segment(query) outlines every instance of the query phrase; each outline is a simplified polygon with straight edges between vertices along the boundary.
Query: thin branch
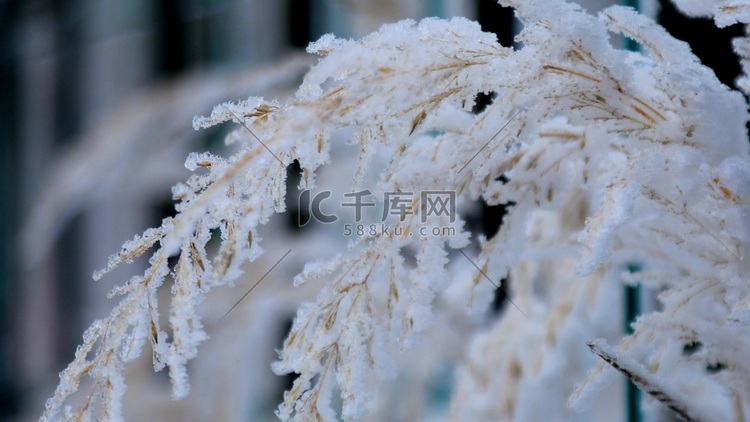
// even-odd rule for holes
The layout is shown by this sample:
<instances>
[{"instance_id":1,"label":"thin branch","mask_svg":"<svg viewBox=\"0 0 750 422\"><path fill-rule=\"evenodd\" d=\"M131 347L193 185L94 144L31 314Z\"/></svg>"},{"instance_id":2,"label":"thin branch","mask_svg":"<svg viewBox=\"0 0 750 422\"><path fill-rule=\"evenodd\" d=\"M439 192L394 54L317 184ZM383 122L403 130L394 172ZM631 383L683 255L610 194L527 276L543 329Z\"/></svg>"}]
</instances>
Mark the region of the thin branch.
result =
<instances>
[{"instance_id":1,"label":"thin branch","mask_svg":"<svg viewBox=\"0 0 750 422\"><path fill-rule=\"evenodd\" d=\"M457 250L478 269L478 270L490 283L497 288L502 290L505 294L505 298L523 315L528 318L528 315L524 312L521 309L511 298L508 292L505 290L504 285L495 283L467 254L461 249Z\"/></svg>"},{"instance_id":2,"label":"thin branch","mask_svg":"<svg viewBox=\"0 0 750 422\"><path fill-rule=\"evenodd\" d=\"M260 284L263 280L291 251L290 249L260 278L231 308L220 318L219 322L223 321L231 311L235 309L239 304L241 302Z\"/></svg>"}]
</instances>

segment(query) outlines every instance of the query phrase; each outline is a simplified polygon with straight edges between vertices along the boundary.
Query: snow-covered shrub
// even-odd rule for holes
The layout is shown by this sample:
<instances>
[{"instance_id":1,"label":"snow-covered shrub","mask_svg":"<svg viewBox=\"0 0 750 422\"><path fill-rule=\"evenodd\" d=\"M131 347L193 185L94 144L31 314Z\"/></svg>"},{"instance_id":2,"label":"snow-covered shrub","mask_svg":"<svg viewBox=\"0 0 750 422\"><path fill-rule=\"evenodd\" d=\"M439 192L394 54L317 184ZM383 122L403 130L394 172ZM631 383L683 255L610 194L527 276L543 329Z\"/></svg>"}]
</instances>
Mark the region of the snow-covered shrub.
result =
<instances>
[{"instance_id":1,"label":"snow-covered shrub","mask_svg":"<svg viewBox=\"0 0 750 422\"><path fill-rule=\"evenodd\" d=\"M602 401L592 402L616 368L676 414L688 420L740 420L750 409L750 299L748 283L750 168L745 97L721 84L692 54L687 45L670 37L661 27L628 8L613 6L594 16L563 0L500 1L515 8L524 26L517 48L506 48L468 19L402 21L357 41L325 36L308 49L324 57L306 76L294 99L284 104L259 98L217 106L209 117L194 119L196 129L231 121L243 125L226 140L239 148L228 159L205 153L191 155L185 165L197 173L173 189L179 215L127 243L94 278L154 248L149 269L110 293L123 298L109 316L92 324L42 418L119 419L125 365L150 344L156 371L168 366L176 399L189 393L186 365L206 338L196 308L214 287L230 284L242 274L241 265L262 255L259 227L285 208L287 166L296 160L302 168L301 188L313 189L317 168L329 164L333 140L345 135L359 152L350 192L371 189L378 199L391 192L452 192L458 209L480 197L489 204L512 204L497 235L479 241L479 256L471 257L471 237L460 214L426 214L425 196L416 193L401 216L383 223L387 230L364 231L343 250L330 250L331 259L308 264L294 283L325 282L314 302L301 305L274 371L299 374L276 414L284 420L358 419L377 406L378 384L400 373L401 354L425 341L440 354L432 325L461 308L476 316L487 310L498 280L510 276L512 304L498 318L470 326L463 352L451 357L458 367L449 416L457 420L538 420L551 417L601 420ZM639 283L661 294L658 309L637 319L631 336L618 335L618 293L622 283ZM716 13L718 25L748 21L750 4L740 1L693 2L681 2L690 11ZM174 281L168 331L160 326L157 290L170 273ZM76 409L62 407L86 374L94 380L88 400ZM642 54L613 47L610 34L622 34L640 43ZM477 93L496 92L495 101L480 113L471 113ZM734 44L746 65L748 39ZM363 185L367 172L380 174L376 187ZM208 242L217 235L222 239L214 252ZM381 168L374 156L390 157ZM746 78L738 85L748 93Z\"/></svg>"}]
</instances>

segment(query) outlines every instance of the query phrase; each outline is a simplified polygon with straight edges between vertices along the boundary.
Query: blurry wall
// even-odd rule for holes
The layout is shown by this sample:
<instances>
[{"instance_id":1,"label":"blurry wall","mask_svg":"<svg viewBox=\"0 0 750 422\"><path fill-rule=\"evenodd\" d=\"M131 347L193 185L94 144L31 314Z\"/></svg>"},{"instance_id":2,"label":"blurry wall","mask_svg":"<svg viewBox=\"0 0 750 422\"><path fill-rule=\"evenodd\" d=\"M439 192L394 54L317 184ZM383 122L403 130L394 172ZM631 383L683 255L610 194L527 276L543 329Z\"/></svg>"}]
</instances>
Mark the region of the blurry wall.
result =
<instances>
[{"instance_id":1,"label":"blurry wall","mask_svg":"<svg viewBox=\"0 0 750 422\"><path fill-rule=\"evenodd\" d=\"M132 266L105 283L94 283L90 277L124 241L158 223L169 211L171 196L168 188L161 189L162 195L145 194L149 187L99 195L97 202L71 214L54 238L37 240L52 244L49 254L25 267L18 230L32 212L61 157L78 146L80 139L124 102L144 93L155 92L188 74L195 78L218 69L244 69L270 62L330 31L342 36L354 36L377 28L383 22L431 15L474 17L482 3L474 0L407 0L403 1L315 0L159 0L155 1L77 0L0 1L0 236L0 362L0 420L25 416L35 420L58 381L58 374L70 361L84 329L95 319L108 313L114 302L103 299L111 286L139 271ZM174 157L178 166L185 159L183 155ZM190 120L181 123L190 128Z\"/></svg>"},{"instance_id":2,"label":"blurry wall","mask_svg":"<svg viewBox=\"0 0 750 422\"><path fill-rule=\"evenodd\" d=\"M3 142L11 153L2 156L14 165L3 180L3 203L5 227L4 239L17 239L16 225L28 215L49 177L53 162L75 146L79 136L137 91L147 91L183 74L221 66L253 66L274 58L289 48L289 16L285 3L258 0L196 1L94 1L52 1L5 2L3 8L3 120ZM158 205L170 197L168 189L162 198L141 198L134 192L103 196L103 201L71 218L55 241L52 253L29 269L14 264L20 262L19 249L11 242L3 242L5 255L2 288L4 337L3 342L2 411L9 415L33 403L36 407L57 383L57 374L71 358L84 328L96 317L104 316L112 304L102 299L111 285L91 283L90 272L104 264L109 254L118 250L121 242L160 220Z\"/></svg>"}]
</instances>

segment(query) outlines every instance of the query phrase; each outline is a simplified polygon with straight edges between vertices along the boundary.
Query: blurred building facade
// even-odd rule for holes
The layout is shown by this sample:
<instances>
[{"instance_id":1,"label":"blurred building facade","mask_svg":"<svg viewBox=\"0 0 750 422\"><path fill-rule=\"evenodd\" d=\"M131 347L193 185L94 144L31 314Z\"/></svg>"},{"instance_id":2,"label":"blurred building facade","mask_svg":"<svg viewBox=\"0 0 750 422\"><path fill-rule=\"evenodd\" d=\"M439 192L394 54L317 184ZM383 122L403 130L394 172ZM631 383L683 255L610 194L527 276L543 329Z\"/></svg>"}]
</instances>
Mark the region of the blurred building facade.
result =
<instances>
[{"instance_id":1,"label":"blurred building facade","mask_svg":"<svg viewBox=\"0 0 750 422\"><path fill-rule=\"evenodd\" d=\"M8 221L22 221L31 212L59 157L75 147L78 138L133 93L155 87L183 73L219 65L246 66L270 60L289 48L289 16L284 2L241 1L53 1L7 2L3 11L3 44L8 47L3 58L4 124L8 125L3 145L10 145L13 171L4 181L5 204L14 204ZM101 196L102 201L70 217L52 244L51 252L28 268L21 264L5 269L3 326L6 336L3 343L3 407L10 413L37 405L56 383L57 374L71 358L83 328L112 304L101 300L108 287L91 284L90 271L106 262L106 256L119 248L116 244L142 230L156 218L153 202L169 200L167 189L164 197L134 201L141 196L132 192ZM20 248L6 242L7 253L17 263L24 260ZM12 228L7 238L18 239L19 233Z\"/></svg>"},{"instance_id":2,"label":"blurred building facade","mask_svg":"<svg viewBox=\"0 0 750 422\"><path fill-rule=\"evenodd\" d=\"M37 418L44 399L50 395L64 366L70 361L84 329L95 319L107 315L113 303L103 299L111 286L125 280L132 268L104 283L94 283L90 277L125 240L159 222L171 202L169 186L180 179L126 191L95 194L97 202L64 214L65 222L50 239L35 239L39 244L50 243L50 250L29 261L24 255L20 229L28 220L63 156L75 149L81 138L125 102L148 91L156 91L188 76L195 80L218 69L240 69L262 66L282 57L329 31L345 37L375 29L384 22L430 14L476 16L479 2L459 0L376 1L292 0L273 2L258 0L171 0L143 1L43 0L26 2L10 0L0 4L0 133L1 140L0 169L0 231L0 323L4 334L0 342L0 420L24 414ZM183 154L164 166L182 167ZM241 99L244 92L215 102ZM190 119L178 123L190 130ZM209 113L210 107L196 112Z\"/></svg>"}]
</instances>

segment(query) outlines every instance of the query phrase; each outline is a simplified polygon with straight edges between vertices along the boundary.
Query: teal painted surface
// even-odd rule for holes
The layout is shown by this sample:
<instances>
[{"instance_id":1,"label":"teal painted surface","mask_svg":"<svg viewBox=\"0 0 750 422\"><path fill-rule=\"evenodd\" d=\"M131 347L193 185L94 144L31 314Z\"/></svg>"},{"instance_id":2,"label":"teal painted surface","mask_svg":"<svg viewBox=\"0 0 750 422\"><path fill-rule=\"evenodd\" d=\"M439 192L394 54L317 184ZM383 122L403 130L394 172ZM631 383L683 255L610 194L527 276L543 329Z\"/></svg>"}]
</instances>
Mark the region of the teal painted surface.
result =
<instances>
[{"instance_id":1,"label":"teal painted surface","mask_svg":"<svg viewBox=\"0 0 750 422\"><path fill-rule=\"evenodd\" d=\"M443 17L444 11L443 0L426 0L425 9L425 16L432 17Z\"/></svg>"},{"instance_id":2,"label":"teal painted surface","mask_svg":"<svg viewBox=\"0 0 750 422\"><path fill-rule=\"evenodd\" d=\"M638 285L634 286L627 286L625 294L625 324L626 322L625 332L631 334L633 330L631 325L641 313L640 294L641 287ZM640 409L641 400L642 402L641 392L629 379L626 390L627 416L627 422L641 422L643 419ZM625 40L625 48L631 51L640 51L640 46L634 40L626 37ZM622 0L621 4L640 10L639 0ZM641 270L641 266L635 262L628 265L628 271L635 274Z\"/></svg>"},{"instance_id":3,"label":"teal painted surface","mask_svg":"<svg viewBox=\"0 0 750 422\"><path fill-rule=\"evenodd\" d=\"M633 333L632 324L641 313L641 302L640 304L641 289L641 285L625 286L625 331L628 335ZM643 418L640 410L640 406L642 401L642 393L628 378L626 390L626 406L627 416L626 420L629 422L641 422ZM627 265L627 271L633 274L641 271L641 265L636 263L631 263Z\"/></svg>"},{"instance_id":4,"label":"teal painted surface","mask_svg":"<svg viewBox=\"0 0 750 422\"><path fill-rule=\"evenodd\" d=\"M625 37L625 49L632 51L640 51L640 45L632 39ZM625 6L632 7L639 12L640 8L640 0L621 0L621 4Z\"/></svg>"}]
</instances>

